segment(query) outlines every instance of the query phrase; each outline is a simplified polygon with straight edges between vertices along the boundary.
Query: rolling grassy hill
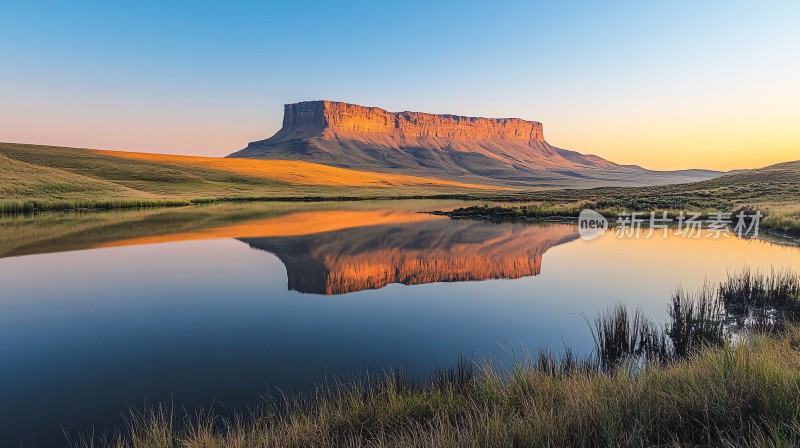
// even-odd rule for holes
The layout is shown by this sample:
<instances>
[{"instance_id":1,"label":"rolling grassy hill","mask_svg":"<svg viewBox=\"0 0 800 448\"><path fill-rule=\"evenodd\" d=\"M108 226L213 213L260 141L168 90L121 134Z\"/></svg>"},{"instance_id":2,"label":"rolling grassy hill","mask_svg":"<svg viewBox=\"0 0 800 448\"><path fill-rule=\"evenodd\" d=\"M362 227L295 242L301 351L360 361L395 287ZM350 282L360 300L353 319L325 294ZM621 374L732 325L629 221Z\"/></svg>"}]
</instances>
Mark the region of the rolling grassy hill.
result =
<instances>
[{"instance_id":1,"label":"rolling grassy hill","mask_svg":"<svg viewBox=\"0 0 800 448\"><path fill-rule=\"evenodd\" d=\"M493 199L509 201L545 201L556 202L579 201L603 201L614 200L628 203L628 208L637 209L645 207L670 208L728 206L762 203L798 204L800 197L800 160L772 165L762 168L737 172L712 179L698 182L640 187L606 187L587 189L568 189L512 192L497 196Z\"/></svg>"},{"instance_id":2,"label":"rolling grassy hill","mask_svg":"<svg viewBox=\"0 0 800 448\"><path fill-rule=\"evenodd\" d=\"M21 161L10 158L0 153L0 193L4 199L19 197L38 199L53 197L59 197L67 199L103 197L146 197L141 192L104 180L96 179L64 170Z\"/></svg>"},{"instance_id":3,"label":"rolling grassy hill","mask_svg":"<svg viewBox=\"0 0 800 448\"><path fill-rule=\"evenodd\" d=\"M295 197L335 198L340 197L396 197L499 192L506 188L410 176L359 171L299 161L229 159L110 151L7 143L0 143L0 210L30 209L34 203L37 208L105 207L186 203L190 201L240 198Z\"/></svg>"},{"instance_id":4,"label":"rolling grassy hill","mask_svg":"<svg viewBox=\"0 0 800 448\"><path fill-rule=\"evenodd\" d=\"M731 211L743 207L758 208L768 213L764 223L774 229L795 233L800 232L800 161L787 162L758 169L739 172L700 182L642 187L607 187L586 189L535 190L476 184L405 175L354 170L301 161L197 157L98 150L6 143L0 143L0 211L43 209L98 208L188 204L194 202L240 199L312 199L434 197L448 195L468 196L476 199L533 203L547 213L568 213L584 203L610 212L622 210L673 210L694 209Z\"/></svg>"},{"instance_id":5,"label":"rolling grassy hill","mask_svg":"<svg viewBox=\"0 0 800 448\"><path fill-rule=\"evenodd\" d=\"M743 171L700 182L642 187L617 187L509 192L491 197L495 201L517 203L517 214L525 207L526 215L535 217L564 216L577 216L584 207L592 208L611 216L623 211L674 211L731 212L742 209L757 209L766 215L762 222L763 226L778 232L800 235L800 161L792 161L756 169ZM499 207L496 213L505 214L510 207ZM475 214L484 213L476 209Z\"/></svg>"}]
</instances>

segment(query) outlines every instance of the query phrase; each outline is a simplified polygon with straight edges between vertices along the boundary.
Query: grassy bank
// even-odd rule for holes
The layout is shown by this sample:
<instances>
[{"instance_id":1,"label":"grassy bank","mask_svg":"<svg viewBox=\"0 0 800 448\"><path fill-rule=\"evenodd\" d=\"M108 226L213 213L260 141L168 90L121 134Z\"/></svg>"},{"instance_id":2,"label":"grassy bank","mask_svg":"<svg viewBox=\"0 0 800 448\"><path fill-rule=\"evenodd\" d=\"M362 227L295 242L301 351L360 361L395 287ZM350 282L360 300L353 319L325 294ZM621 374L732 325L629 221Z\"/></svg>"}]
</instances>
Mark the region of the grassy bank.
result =
<instances>
[{"instance_id":1,"label":"grassy bank","mask_svg":"<svg viewBox=\"0 0 800 448\"><path fill-rule=\"evenodd\" d=\"M39 210L100 209L162 206L225 201L315 201L376 199L451 198L521 204L527 216L575 216L585 205L613 216L622 211L733 210L746 207L760 210L769 216L763 224L777 231L800 234L800 162L790 162L695 183L647 187L544 190L512 188L502 185L480 185L412 176L351 170L298 161L233 159L164 155L7 143L0 143L0 213L15 213Z\"/></svg>"},{"instance_id":2,"label":"grassy bank","mask_svg":"<svg viewBox=\"0 0 800 448\"><path fill-rule=\"evenodd\" d=\"M220 201L299 200L311 201L454 196L495 193L509 189L497 186L479 185L411 176L350 170L306 162L271 160L252 160L148 154L8 143L0 143L0 213L17 213L35 210L100 209L179 205Z\"/></svg>"},{"instance_id":3,"label":"grassy bank","mask_svg":"<svg viewBox=\"0 0 800 448\"><path fill-rule=\"evenodd\" d=\"M759 227L779 233L800 237L800 160L724 176L707 181L683 184L632 188L604 188L515 192L493 196L487 203L494 202L492 207L471 207L448 211L448 215L455 218L469 218L499 221L520 221L557 220L561 218L577 218L581 210L589 208L599 212L608 218L616 218L621 212L641 212L648 216L650 212L667 212L668 216L676 217L680 212L699 212L704 215L715 212L731 212L734 216L739 210L759 211L764 215Z\"/></svg>"},{"instance_id":4,"label":"grassy bank","mask_svg":"<svg viewBox=\"0 0 800 448\"><path fill-rule=\"evenodd\" d=\"M214 198L199 198L184 200L69 200L59 201L37 200L10 200L0 201L0 214L24 214L49 211L111 210L172 207L213 204L271 202L284 203L323 202L338 202L423 200L448 200L473 201L480 198L466 194L428 194L430 195L358 196L251 196L226 196Z\"/></svg>"},{"instance_id":5,"label":"grassy bank","mask_svg":"<svg viewBox=\"0 0 800 448\"><path fill-rule=\"evenodd\" d=\"M49 211L90 210L107 210L162 207L171 207L192 205L193 201L169 200L67 200L59 201L37 200L29 200L25 201L17 200L0 201L0 214L16 214Z\"/></svg>"},{"instance_id":6,"label":"grassy bank","mask_svg":"<svg viewBox=\"0 0 800 448\"><path fill-rule=\"evenodd\" d=\"M656 218L660 218L665 211L668 219L676 220L682 211L686 217L693 212L701 213L701 219L709 219L716 211L731 213L731 218L734 226L739 211L745 210L748 217L758 210L763 216L759 223L759 229L791 237L800 237L800 207L793 204L779 206L759 203L740 205L735 209L721 207L705 209L644 209L640 208L630 209L600 206L595 202L582 201L566 203L537 203L525 205L512 205L506 204L462 207L453 210L433 212L434 214L448 216L453 219L473 219L497 222L576 222L583 209L592 209L609 219L609 225L613 227L617 218L623 213L640 212L638 219L644 219L643 225L648 225L651 210L656 212Z\"/></svg>"},{"instance_id":7,"label":"grassy bank","mask_svg":"<svg viewBox=\"0 0 800 448\"><path fill-rule=\"evenodd\" d=\"M409 383L396 376L372 383L352 383L321 391L317 401L297 401L282 415L269 413L224 421L205 414L180 423L166 410L156 410L132 419L130 431L124 436L101 446L131 447L267 447L416 446L421 447L602 446L796 446L800 441L800 331L793 329L778 339L753 335L737 347L705 348L686 360L666 367L649 367L634 375L630 369L620 368L606 374L581 374L552 371L531 360L508 373L485 367L474 375L443 374L424 386Z\"/></svg>"},{"instance_id":8,"label":"grassy bank","mask_svg":"<svg viewBox=\"0 0 800 448\"><path fill-rule=\"evenodd\" d=\"M94 443L87 438L74 446L143 447L400 447L615 446L796 446L800 441L800 328L788 320L764 328L768 332L745 331L733 345L724 335L724 323L732 316L745 316L755 311L797 304L800 280L795 273L781 272L764 275L744 271L717 286L693 294L677 291L670 304L671 321L659 328L638 315L631 316L617 308L598 318L593 327L598 356L577 359L568 352L558 358L547 352L520 359L510 369L490 363L464 362L417 382L396 371L370 380L354 379L319 388L314 395L286 397L270 407L236 417L222 418L205 412L182 419L166 408L133 415L126 431ZM653 356L641 347L663 345L663 356Z\"/></svg>"}]
</instances>

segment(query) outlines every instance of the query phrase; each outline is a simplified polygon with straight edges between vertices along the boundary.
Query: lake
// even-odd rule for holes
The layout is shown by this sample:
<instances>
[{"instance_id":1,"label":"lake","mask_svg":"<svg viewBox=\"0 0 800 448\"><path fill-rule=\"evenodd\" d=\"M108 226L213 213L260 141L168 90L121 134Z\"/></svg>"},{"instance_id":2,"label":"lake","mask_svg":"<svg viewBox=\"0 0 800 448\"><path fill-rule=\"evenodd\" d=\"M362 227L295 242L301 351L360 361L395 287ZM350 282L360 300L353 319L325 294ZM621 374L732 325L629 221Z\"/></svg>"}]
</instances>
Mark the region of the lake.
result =
<instances>
[{"instance_id":1,"label":"lake","mask_svg":"<svg viewBox=\"0 0 800 448\"><path fill-rule=\"evenodd\" d=\"M446 200L377 202L223 204L172 209L55 213L0 219L0 446L65 446L65 436L93 427L98 432L119 426L128 410L166 402L178 409L236 410L255 405L278 390L304 392L316 383L400 366L419 376L455 363L460 355L504 359L523 352L551 348L557 353L567 346L579 353L588 354L593 344L586 321L617 302L640 308L655 321L665 321L670 294L679 286L692 290L742 268L800 267L800 249L762 240L662 237L619 240L612 231L592 241L582 240L573 224L518 224L455 220L420 212L451 209L463 204Z\"/></svg>"}]
</instances>

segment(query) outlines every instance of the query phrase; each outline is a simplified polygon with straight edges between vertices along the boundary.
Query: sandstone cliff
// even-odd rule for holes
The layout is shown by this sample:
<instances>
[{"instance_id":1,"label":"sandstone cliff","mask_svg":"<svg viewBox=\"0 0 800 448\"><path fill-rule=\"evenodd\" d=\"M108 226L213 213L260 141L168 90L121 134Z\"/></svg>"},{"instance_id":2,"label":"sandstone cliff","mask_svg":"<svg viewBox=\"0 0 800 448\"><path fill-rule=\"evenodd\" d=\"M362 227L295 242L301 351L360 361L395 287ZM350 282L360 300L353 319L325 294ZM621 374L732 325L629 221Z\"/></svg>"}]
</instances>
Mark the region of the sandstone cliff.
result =
<instances>
[{"instance_id":1,"label":"sandstone cliff","mask_svg":"<svg viewBox=\"0 0 800 448\"><path fill-rule=\"evenodd\" d=\"M488 184L559 186L640 185L695 181L713 177L720 173L667 173L647 171L637 167L621 166L600 157L554 147L545 140L542 123L515 118L484 118L411 112L389 112L380 108L324 100L285 104L283 126L273 137L252 143L229 157L312 161L345 168L391 173L398 173Z\"/></svg>"},{"instance_id":2,"label":"sandstone cliff","mask_svg":"<svg viewBox=\"0 0 800 448\"><path fill-rule=\"evenodd\" d=\"M390 134L405 138L416 138L431 137L464 141L498 138L527 142L544 141L541 123L512 118L508 119L494 119L410 112L391 113L376 107L367 107L339 102L323 101L313 101L285 105L283 129L294 132L293 137L315 137L328 130L334 133L373 133Z\"/></svg>"}]
</instances>

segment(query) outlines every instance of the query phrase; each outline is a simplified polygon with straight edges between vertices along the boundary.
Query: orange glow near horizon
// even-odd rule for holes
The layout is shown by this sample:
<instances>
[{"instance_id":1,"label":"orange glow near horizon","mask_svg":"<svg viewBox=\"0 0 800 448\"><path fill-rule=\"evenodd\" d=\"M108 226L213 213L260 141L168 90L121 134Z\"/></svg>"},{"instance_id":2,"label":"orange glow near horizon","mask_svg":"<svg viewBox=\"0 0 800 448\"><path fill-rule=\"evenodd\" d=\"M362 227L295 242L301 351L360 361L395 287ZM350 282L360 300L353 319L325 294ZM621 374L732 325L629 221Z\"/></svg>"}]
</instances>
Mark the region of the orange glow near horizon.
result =
<instances>
[{"instance_id":1,"label":"orange glow near horizon","mask_svg":"<svg viewBox=\"0 0 800 448\"><path fill-rule=\"evenodd\" d=\"M620 164L631 164L654 170L707 169L723 171L760 168L778 163L800 160L800 128L796 123L800 108L795 105L790 107L779 104L759 105L743 103L729 104L731 100L714 99L715 103L701 108L688 108L678 113L661 111L653 105L652 110L635 110L621 112L624 116L601 115L597 116L575 117L569 123L564 119L544 125L544 138L555 146L593 154ZM755 115L750 108L760 111Z\"/></svg>"},{"instance_id":2,"label":"orange glow near horizon","mask_svg":"<svg viewBox=\"0 0 800 448\"><path fill-rule=\"evenodd\" d=\"M568 125L544 124L545 139L552 145L588 154L593 154L616 163L638 165L652 170L706 169L723 171L759 168L778 163L800 160L800 131L794 130L796 125L787 123L788 117L739 123L735 126L711 122L695 117L696 121L686 123L676 120L670 127L663 123L648 123L642 120L623 126L616 122L611 128L609 121L599 120L578 122L581 132L574 132L575 123ZM228 142L223 138L210 138L205 134L202 141L175 141L173 136L163 135L165 144L157 146L154 140L142 145L136 137L129 139L114 135L99 136L94 144L85 141L85 135L66 138L53 131L53 137L47 138L39 133L4 137L3 141L77 147L115 147L131 151L108 151L120 156L145 158L150 154L202 157L218 160L245 145ZM150 134L148 141L158 136ZM228 139L235 140L233 135L227 135Z\"/></svg>"},{"instance_id":3,"label":"orange glow near horizon","mask_svg":"<svg viewBox=\"0 0 800 448\"><path fill-rule=\"evenodd\" d=\"M560 2L477 2L461 8L445 2L371 2L369 6L347 2L321 2L308 9L293 2L244 2L234 8L226 2L208 2L179 9L193 20L176 20L175 10L142 2L109 6L100 13L92 2L56 2L44 9L34 2L4 2L0 42L14 43L0 46L4 70L0 70L0 142L214 157L223 157L272 136L281 128L283 105L310 100L328 100L377 107L394 112L406 111L488 118L518 118L542 123L545 140L556 147L653 170L706 169L723 171L756 168L800 159L800 56L800 2L726 2L723 9L715 2L582 2L579 8ZM395 39L372 36L403 36Z\"/></svg>"},{"instance_id":4,"label":"orange glow near horizon","mask_svg":"<svg viewBox=\"0 0 800 448\"><path fill-rule=\"evenodd\" d=\"M800 109L780 104L729 104L714 98L715 103L702 109L688 107L680 112L659 110L654 104L651 109L631 106L631 110L616 110L614 115L592 107L579 113L572 110L541 116L522 110L482 114L489 116L515 116L544 122L544 138L554 146L597 156L621 164L631 164L654 170L672 170L693 168L718 170L751 169L800 159L800 130L795 122ZM156 124L147 129L127 126L122 123L107 123L89 128L68 118L43 124L22 122L20 116L0 114L0 118L9 125L0 134L0 141L86 148L116 148L118 154L170 154L214 158L220 158L242 148L250 141L271 136L279 127L279 117L274 117L275 124L266 130L259 128L224 127L218 123L204 123L185 128Z\"/></svg>"}]
</instances>

